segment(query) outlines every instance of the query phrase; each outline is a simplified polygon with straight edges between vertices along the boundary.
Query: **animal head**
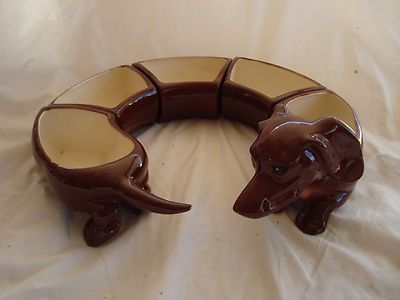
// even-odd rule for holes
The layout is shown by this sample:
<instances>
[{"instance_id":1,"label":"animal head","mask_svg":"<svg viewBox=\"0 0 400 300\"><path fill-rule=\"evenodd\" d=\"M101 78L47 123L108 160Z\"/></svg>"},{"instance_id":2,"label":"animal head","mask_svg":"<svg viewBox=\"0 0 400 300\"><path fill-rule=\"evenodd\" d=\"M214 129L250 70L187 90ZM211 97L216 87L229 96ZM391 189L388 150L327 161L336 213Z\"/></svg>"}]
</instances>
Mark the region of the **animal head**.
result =
<instances>
[{"instance_id":1,"label":"animal head","mask_svg":"<svg viewBox=\"0 0 400 300\"><path fill-rule=\"evenodd\" d=\"M234 205L234 211L247 217L258 218L283 209L299 198L306 199L316 195L333 193L342 189L349 189L361 176L363 172L363 162L360 143L347 127L341 122L334 118L326 118L313 122L309 122L304 119L288 114L276 114L271 118L260 123L260 134L250 149L253 165L256 171L254 176L240 195Z\"/></svg>"}]
</instances>

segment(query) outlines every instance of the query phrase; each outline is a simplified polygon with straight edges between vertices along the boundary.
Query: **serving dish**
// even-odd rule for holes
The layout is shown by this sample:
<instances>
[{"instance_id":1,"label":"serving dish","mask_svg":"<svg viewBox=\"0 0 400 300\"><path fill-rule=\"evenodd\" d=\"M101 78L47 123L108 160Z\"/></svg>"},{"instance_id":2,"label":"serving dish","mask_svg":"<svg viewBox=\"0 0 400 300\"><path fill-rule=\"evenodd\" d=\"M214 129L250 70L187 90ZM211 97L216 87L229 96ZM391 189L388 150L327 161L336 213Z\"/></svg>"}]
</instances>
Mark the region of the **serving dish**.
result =
<instances>
[{"instance_id":1,"label":"serving dish","mask_svg":"<svg viewBox=\"0 0 400 300\"><path fill-rule=\"evenodd\" d=\"M148 183L148 158L142 145L130 133L144 126L176 119L195 118L227 118L245 123L258 130L259 136L250 148L255 174L233 205L234 211L246 217L259 218L280 211L294 202L302 202L302 207L296 219L296 226L305 233L318 234L325 230L331 212L345 203L363 172L362 143L362 133L359 121L349 104L335 93L317 82L301 74L273 64L246 58L198 57L173 57L139 62L114 68L96 75L74 86L63 93L38 113L33 127L32 140L35 158L42 167L50 185L69 208L91 214L84 228L84 238L89 246L99 246L117 234L121 224L119 203L123 202L136 211L147 211L166 214L186 212L192 207L188 204L163 199L151 193Z\"/></svg>"}]
</instances>

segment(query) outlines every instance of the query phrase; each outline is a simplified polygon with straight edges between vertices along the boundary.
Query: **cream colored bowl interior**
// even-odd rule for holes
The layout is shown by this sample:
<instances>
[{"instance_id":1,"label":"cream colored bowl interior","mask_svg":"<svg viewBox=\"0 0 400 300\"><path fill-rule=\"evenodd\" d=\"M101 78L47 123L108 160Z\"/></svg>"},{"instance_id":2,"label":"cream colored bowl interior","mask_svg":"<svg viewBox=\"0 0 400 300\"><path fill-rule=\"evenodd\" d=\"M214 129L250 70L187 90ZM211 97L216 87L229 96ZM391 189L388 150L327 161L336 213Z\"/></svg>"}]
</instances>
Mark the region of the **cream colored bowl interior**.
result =
<instances>
[{"instance_id":1,"label":"cream colored bowl interior","mask_svg":"<svg viewBox=\"0 0 400 300\"><path fill-rule=\"evenodd\" d=\"M354 113L352 109L345 101L335 94L326 92L324 93L315 93L298 97L290 101L286 105L287 109L293 114L303 117L309 121L313 121L327 117L335 117L347 125L354 133L360 142L362 138L360 129Z\"/></svg>"},{"instance_id":2,"label":"cream colored bowl interior","mask_svg":"<svg viewBox=\"0 0 400 300\"><path fill-rule=\"evenodd\" d=\"M108 117L104 114L85 110L64 108L53 109L43 112L39 119L38 129L40 142L46 154L52 161L65 168L85 168L97 166L117 160L129 154L134 148L134 143L126 136L110 124Z\"/></svg>"},{"instance_id":3,"label":"cream colored bowl interior","mask_svg":"<svg viewBox=\"0 0 400 300\"><path fill-rule=\"evenodd\" d=\"M168 83L183 82L201 82L214 81L217 77L222 68L227 61L227 58L205 57L180 57L176 58L169 58L152 60L141 62L140 64L147 68L150 72L154 74L160 82Z\"/></svg>"},{"instance_id":4,"label":"cream colored bowl interior","mask_svg":"<svg viewBox=\"0 0 400 300\"><path fill-rule=\"evenodd\" d=\"M135 71L129 67L117 67L96 75L76 85L59 96L54 102L58 104L84 104L95 105L113 109L129 97L142 90L147 88L148 86L142 77Z\"/></svg>"},{"instance_id":5,"label":"cream colored bowl interior","mask_svg":"<svg viewBox=\"0 0 400 300\"><path fill-rule=\"evenodd\" d=\"M250 88L272 98L279 96L292 91L318 86L317 83L294 72L277 66L266 63L253 60L239 58L236 62L232 69L229 79L233 82Z\"/></svg>"}]
</instances>

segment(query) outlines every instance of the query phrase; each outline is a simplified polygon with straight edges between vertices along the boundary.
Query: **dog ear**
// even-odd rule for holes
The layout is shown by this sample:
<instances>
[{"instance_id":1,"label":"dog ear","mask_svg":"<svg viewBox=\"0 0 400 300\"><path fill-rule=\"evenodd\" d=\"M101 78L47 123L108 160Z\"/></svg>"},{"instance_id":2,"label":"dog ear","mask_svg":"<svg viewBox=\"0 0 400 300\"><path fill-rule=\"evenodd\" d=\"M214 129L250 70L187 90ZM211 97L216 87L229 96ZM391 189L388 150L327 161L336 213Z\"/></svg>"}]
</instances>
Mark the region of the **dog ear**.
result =
<instances>
[{"instance_id":1,"label":"dog ear","mask_svg":"<svg viewBox=\"0 0 400 300\"><path fill-rule=\"evenodd\" d=\"M308 138L307 147L310 147L313 152L315 152L320 159L327 172L333 177L344 180L348 182L353 182L359 179L363 175L364 166L361 148L361 144L349 129L343 124L335 118L324 118L313 123L310 127L311 131Z\"/></svg>"},{"instance_id":2,"label":"dog ear","mask_svg":"<svg viewBox=\"0 0 400 300\"><path fill-rule=\"evenodd\" d=\"M260 121L258 124L258 128L261 130L263 129L265 124L270 123L271 123L271 119L276 119L276 117L288 116L288 110L286 106L282 103L277 103L274 108L271 116L265 120Z\"/></svg>"}]
</instances>

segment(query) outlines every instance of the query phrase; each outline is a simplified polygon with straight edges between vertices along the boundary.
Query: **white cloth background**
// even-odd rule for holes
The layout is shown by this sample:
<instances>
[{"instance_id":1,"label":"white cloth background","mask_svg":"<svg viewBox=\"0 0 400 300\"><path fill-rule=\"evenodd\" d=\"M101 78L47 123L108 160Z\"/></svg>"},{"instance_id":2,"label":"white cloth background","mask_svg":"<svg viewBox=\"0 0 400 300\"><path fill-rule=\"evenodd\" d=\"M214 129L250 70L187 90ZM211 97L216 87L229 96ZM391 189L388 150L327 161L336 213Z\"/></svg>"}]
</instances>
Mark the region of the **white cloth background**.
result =
<instances>
[{"instance_id":1,"label":"white cloth background","mask_svg":"<svg viewBox=\"0 0 400 300\"><path fill-rule=\"evenodd\" d=\"M400 198L400 1L351 0L311 1L187 1L78 1L44 0L11 1L1 0L0 9L0 299L344 299L400 299ZM38 110L71 85L110 67L152 58L182 55L248 56L279 64L310 76L343 96L357 112L364 130L365 173L348 202L333 214L326 231L318 236L303 235L294 225L294 212L290 210L259 220L246 219L232 212L233 202L253 174L248 148L257 135L244 125L227 121L189 120L156 125L140 136L149 156L150 183L155 193L163 197L194 204L191 212L170 216L150 214L137 218L124 211L124 230L112 243L96 249L87 247L80 232L88 216L67 210L50 190L31 155L30 136L33 120Z\"/></svg>"}]
</instances>

